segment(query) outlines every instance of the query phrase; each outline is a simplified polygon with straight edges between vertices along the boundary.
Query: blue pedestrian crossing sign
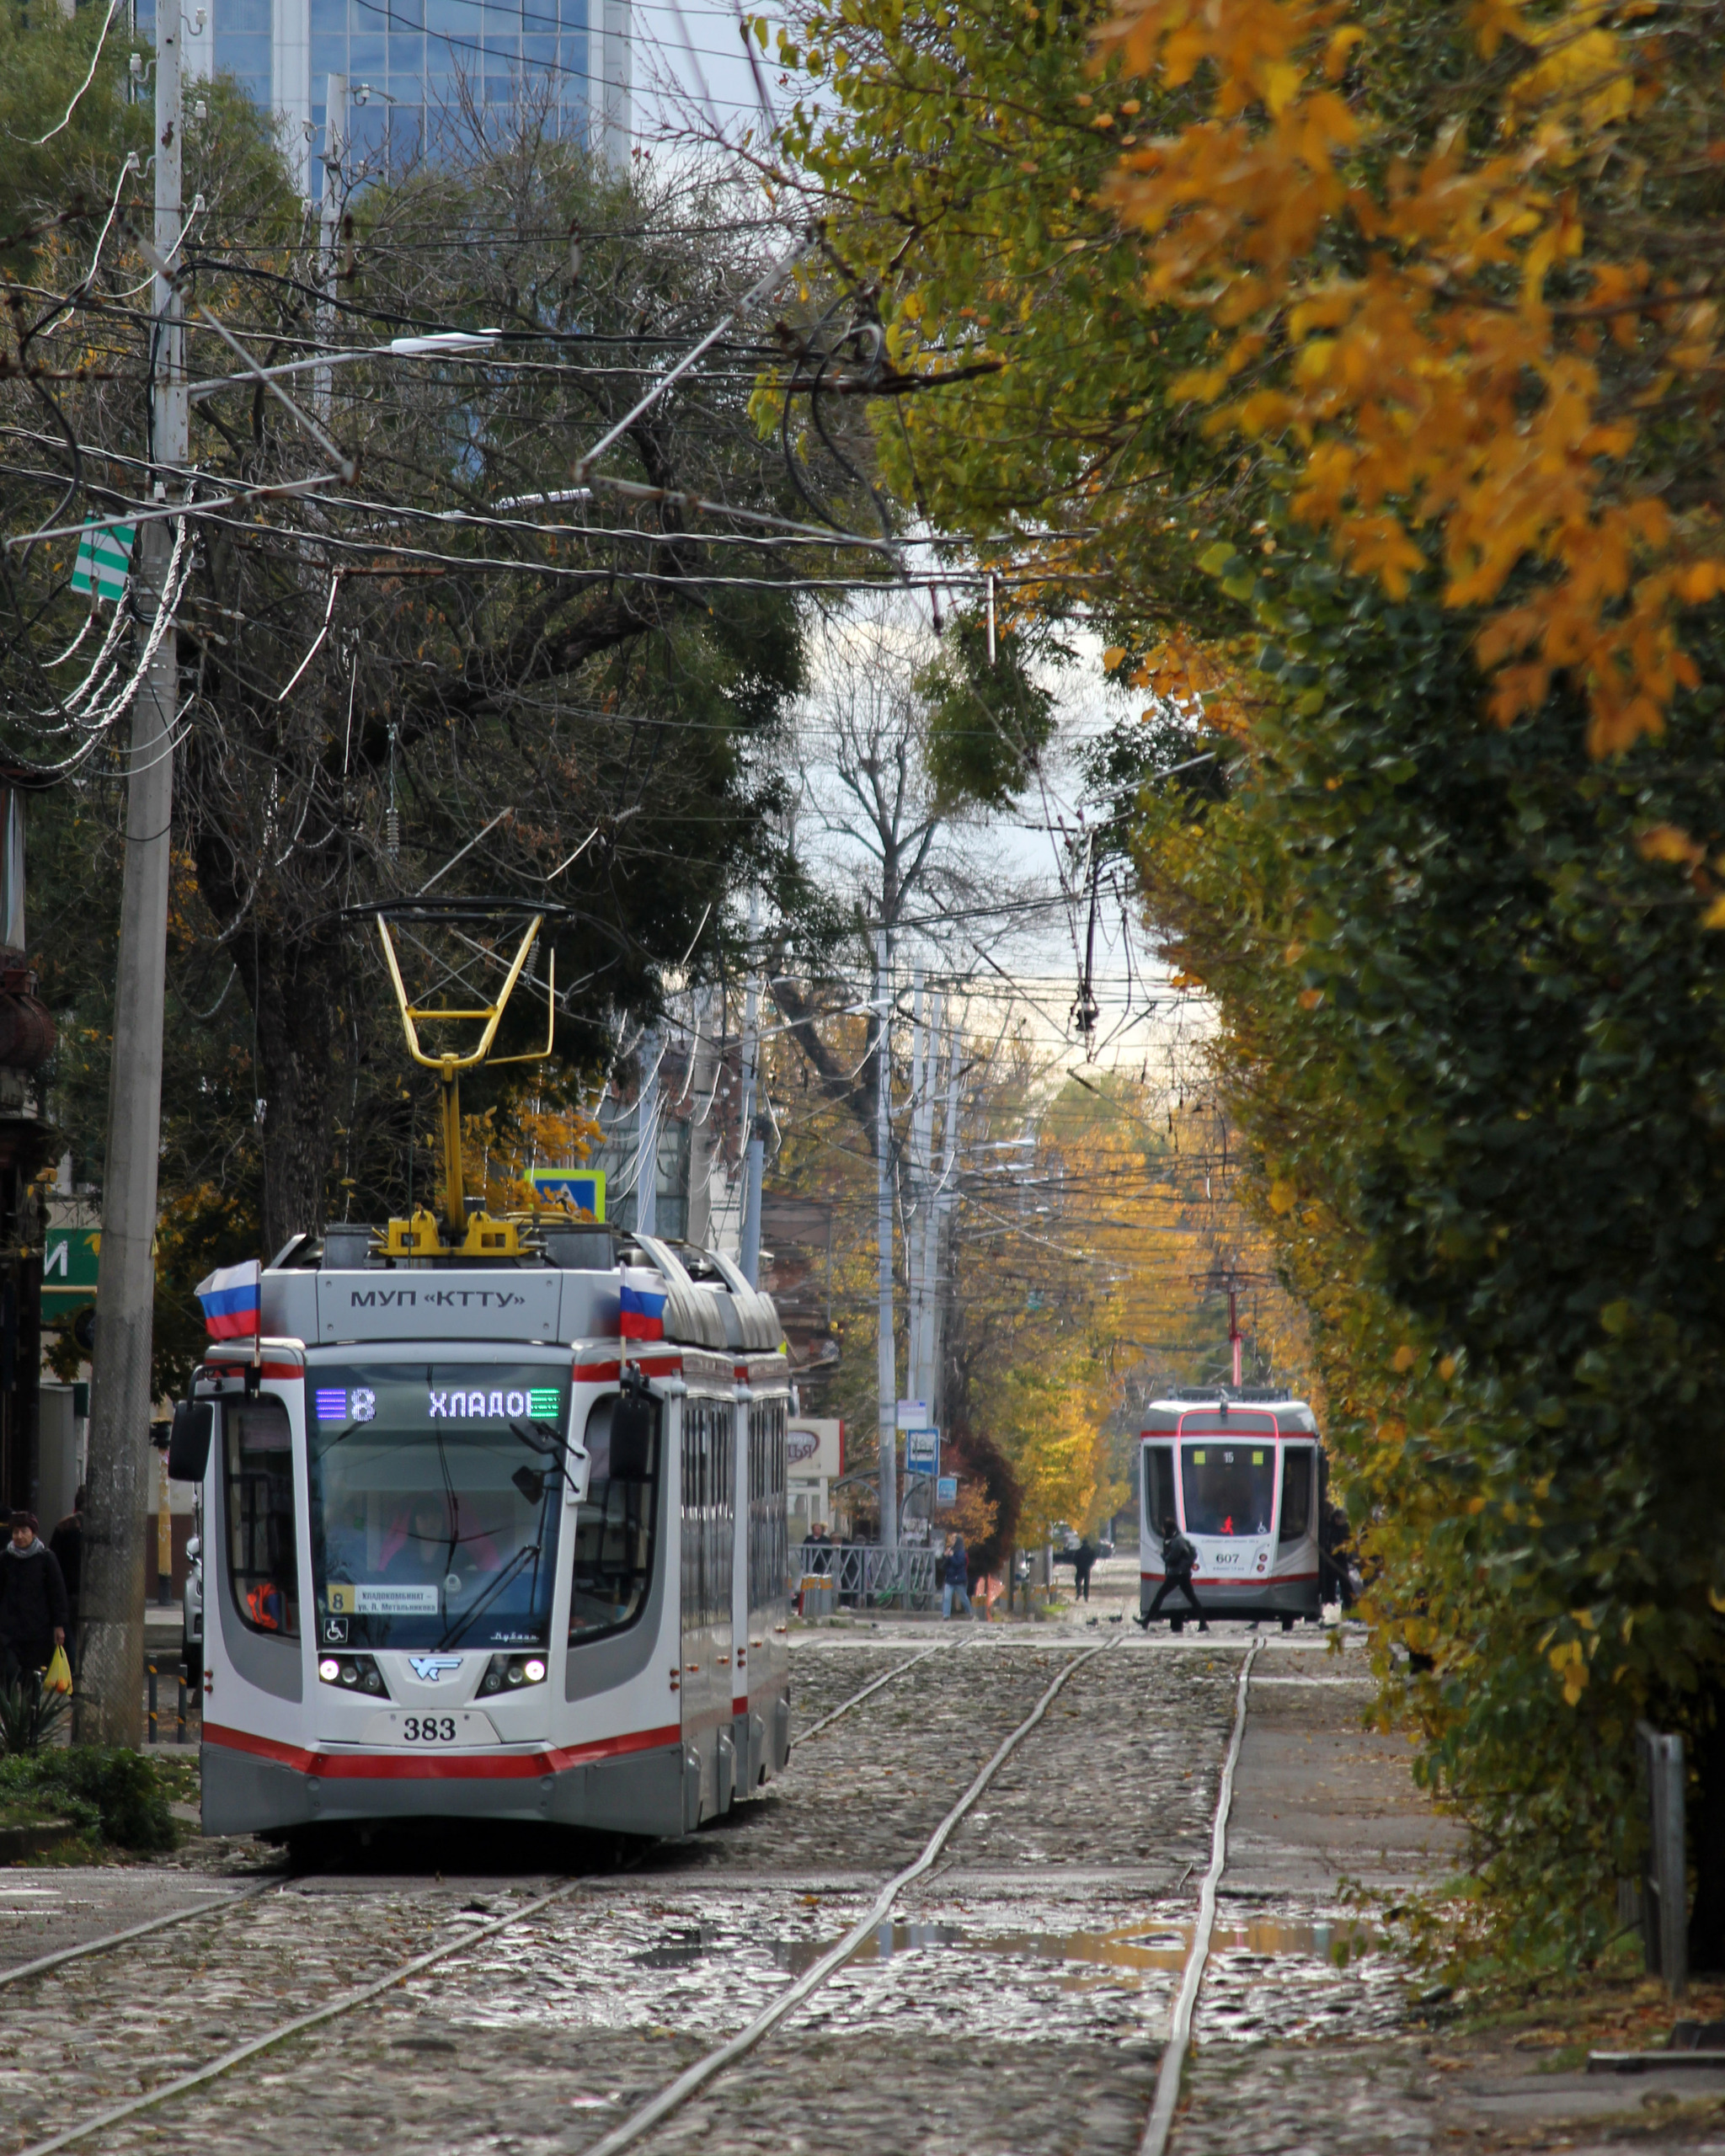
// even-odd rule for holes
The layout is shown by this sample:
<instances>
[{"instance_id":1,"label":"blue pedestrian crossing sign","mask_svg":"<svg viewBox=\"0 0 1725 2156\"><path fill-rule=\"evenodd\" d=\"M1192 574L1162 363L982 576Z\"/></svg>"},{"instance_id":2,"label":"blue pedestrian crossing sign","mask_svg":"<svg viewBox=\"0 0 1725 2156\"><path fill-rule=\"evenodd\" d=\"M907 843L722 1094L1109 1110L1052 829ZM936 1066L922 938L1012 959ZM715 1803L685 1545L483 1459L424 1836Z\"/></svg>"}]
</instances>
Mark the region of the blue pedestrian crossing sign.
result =
<instances>
[{"instance_id":1,"label":"blue pedestrian crossing sign","mask_svg":"<svg viewBox=\"0 0 1725 2156\"><path fill-rule=\"evenodd\" d=\"M565 1200L579 1214L585 1214L601 1224L606 1219L606 1172L570 1167L535 1166L530 1171L529 1180L537 1195L553 1201Z\"/></svg>"},{"instance_id":2,"label":"blue pedestrian crossing sign","mask_svg":"<svg viewBox=\"0 0 1725 2156\"><path fill-rule=\"evenodd\" d=\"M81 538L71 580L72 591L116 602L123 595L129 573L136 529L130 525L88 526Z\"/></svg>"}]
</instances>

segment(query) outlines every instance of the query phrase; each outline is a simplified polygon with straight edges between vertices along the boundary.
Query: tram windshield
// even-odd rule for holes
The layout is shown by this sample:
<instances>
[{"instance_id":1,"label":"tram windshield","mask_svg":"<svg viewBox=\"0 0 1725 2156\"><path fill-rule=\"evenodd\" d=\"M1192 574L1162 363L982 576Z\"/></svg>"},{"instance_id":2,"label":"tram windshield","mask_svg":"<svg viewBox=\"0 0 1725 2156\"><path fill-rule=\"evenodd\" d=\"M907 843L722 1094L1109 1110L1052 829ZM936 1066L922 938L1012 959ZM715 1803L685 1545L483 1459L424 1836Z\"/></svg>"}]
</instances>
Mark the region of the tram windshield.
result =
<instances>
[{"instance_id":1,"label":"tram windshield","mask_svg":"<svg viewBox=\"0 0 1725 2156\"><path fill-rule=\"evenodd\" d=\"M547 1645L563 1490L558 1467L569 1400L567 1365L394 1364L314 1369L307 1378L312 1561L318 1645L371 1647L479 1649Z\"/></svg>"},{"instance_id":2,"label":"tram windshield","mask_svg":"<svg viewBox=\"0 0 1725 2156\"><path fill-rule=\"evenodd\" d=\"M1218 1443L1212 1439L1182 1446L1182 1471L1186 1529L1188 1534L1224 1537L1259 1535L1268 1533L1274 1502L1274 1447L1268 1444Z\"/></svg>"}]
</instances>

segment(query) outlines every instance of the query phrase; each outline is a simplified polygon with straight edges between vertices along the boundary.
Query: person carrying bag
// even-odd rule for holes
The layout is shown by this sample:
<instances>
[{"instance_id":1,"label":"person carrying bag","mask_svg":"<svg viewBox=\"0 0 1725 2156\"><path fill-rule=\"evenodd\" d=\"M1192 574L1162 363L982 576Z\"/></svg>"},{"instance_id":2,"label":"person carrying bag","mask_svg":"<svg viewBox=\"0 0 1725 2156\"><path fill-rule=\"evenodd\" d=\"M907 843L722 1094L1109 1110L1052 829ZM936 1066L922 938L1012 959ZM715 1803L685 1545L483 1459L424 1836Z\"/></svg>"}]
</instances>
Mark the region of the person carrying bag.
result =
<instances>
[{"instance_id":1,"label":"person carrying bag","mask_svg":"<svg viewBox=\"0 0 1725 2156\"><path fill-rule=\"evenodd\" d=\"M14 1682L24 1673L40 1673L58 1654L61 1663L69 1616L68 1598L60 1566L40 1535L35 1515L23 1510L11 1513L9 1541L0 1555L0 1681Z\"/></svg>"}]
</instances>

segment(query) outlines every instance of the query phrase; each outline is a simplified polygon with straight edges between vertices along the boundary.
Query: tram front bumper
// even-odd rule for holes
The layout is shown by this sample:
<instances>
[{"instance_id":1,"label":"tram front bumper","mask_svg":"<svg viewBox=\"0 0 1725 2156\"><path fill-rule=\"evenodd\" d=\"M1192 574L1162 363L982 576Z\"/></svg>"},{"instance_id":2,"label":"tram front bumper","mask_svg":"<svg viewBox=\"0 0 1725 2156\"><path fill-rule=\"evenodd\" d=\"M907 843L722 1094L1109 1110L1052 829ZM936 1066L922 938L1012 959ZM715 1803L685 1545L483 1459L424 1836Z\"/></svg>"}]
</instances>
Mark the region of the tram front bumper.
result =
<instances>
[{"instance_id":1,"label":"tram front bumper","mask_svg":"<svg viewBox=\"0 0 1725 2156\"><path fill-rule=\"evenodd\" d=\"M1314 1577L1295 1579L1194 1579L1194 1588L1205 1616L1247 1620L1287 1616L1318 1618L1322 1613L1318 1580ZM1177 1587L1163 1602L1159 1619L1192 1616L1191 1604ZM1140 1614L1147 1614L1163 1582L1161 1575L1140 1575Z\"/></svg>"},{"instance_id":2,"label":"tram front bumper","mask_svg":"<svg viewBox=\"0 0 1725 2156\"><path fill-rule=\"evenodd\" d=\"M688 1764L679 1730L660 1730L568 1751L543 1749L512 1753L449 1752L435 1755L348 1750L312 1753L238 1732L206 1730L201 1752L202 1828L205 1834L272 1833L323 1824L389 1820L489 1819L545 1822L654 1837L677 1836L686 1831Z\"/></svg>"}]
</instances>

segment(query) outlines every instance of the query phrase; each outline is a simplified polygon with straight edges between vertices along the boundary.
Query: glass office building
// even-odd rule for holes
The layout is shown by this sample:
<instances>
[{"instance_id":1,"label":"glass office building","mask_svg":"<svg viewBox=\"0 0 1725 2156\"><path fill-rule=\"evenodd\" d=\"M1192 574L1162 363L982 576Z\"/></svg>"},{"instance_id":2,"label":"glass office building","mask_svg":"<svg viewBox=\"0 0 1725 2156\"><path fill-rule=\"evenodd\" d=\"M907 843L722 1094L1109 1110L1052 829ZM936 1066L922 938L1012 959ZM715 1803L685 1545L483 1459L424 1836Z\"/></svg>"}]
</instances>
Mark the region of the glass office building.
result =
<instances>
[{"instance_id":1,"label":"glass office building","mask_svg":"<svg viewBox=\"0 0 1725 2156\"><path fill-rule=\"evenodd\" d=\"M555 128L626 161L630 126L629 0L204 0L201 9L186 7L185 64L188 76L228 75L284 121L284 141L307 198L319 197L331 93L344 97L349 169L382 174L471 131L474 115L498 123L516 105L547 114ZM138 6L139 28L152 28L153 4Z\"/></svg>"}]
</instances>

